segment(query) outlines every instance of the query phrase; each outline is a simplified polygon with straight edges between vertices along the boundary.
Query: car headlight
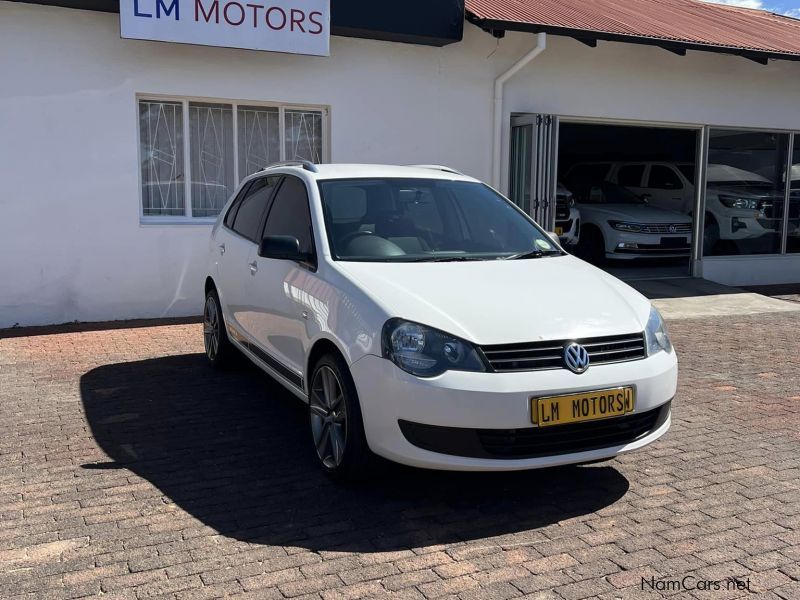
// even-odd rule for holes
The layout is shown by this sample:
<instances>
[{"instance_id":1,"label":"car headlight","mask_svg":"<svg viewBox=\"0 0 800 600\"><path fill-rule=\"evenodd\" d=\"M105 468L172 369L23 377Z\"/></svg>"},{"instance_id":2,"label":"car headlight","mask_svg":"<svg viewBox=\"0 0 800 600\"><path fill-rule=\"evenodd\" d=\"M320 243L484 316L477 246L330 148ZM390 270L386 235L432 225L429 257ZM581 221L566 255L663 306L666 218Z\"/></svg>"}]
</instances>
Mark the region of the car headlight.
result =
<instances>
[{"instance_id":1,"label":"car headlight","mask_svg":"<svg viewBox=\"0 0 800 600\"><path fill-rule=\"evenodd\" d=\"M382 355L403 370L419 377L430 377L442 374L448 370L473 371L482 372L486 371L486 367L474 345L443 332L421 324L394 318L385 323L382 333Z\"/></svg>"},{"instance_id":2,"label":"car headlight","mask_svg":"<svg viewBox=\"0 0 800 600\"><path fill-rule=\"evenodd\" d=\"M642 225L640 224L627 222L615 221L609 221L609 225L614 229L620 231L636 233L642 231Z\"/></svg>"},{"instance_id":3,"label":"car headlight","mask_svg":"<svg viewBox=\"0 0 800 600\"><path fill-rule=\"evenodd\" d=\"M669 338L666 327L660 314L653 306L651 309L645 332L647 348L647 355L651 356L661 351L671 352L673 347Z\"/></svg>"},{"instance_id":4,"label":"car headlight","mask_svg":"<svg viewBox=\"0 0 800 600\"><path fill-rule=\"evenodd\" d=\"M725 206L729 208L746 209L754 210L759 208L759 200L755 199L750 199L727 195L720 194L719 197L720 202Z\"/></svg>"},{"instance_id":5,"label":"car headlight","mask_svg":"<svg viewBox=\"0 0 800 600\"><path fill-rule=\"evenodd\" d=\"M571 196L570 195L568 204L570 208L574 208L576 206L576 202L574 198L574 197Z\"/></svg>"}]
</instances>

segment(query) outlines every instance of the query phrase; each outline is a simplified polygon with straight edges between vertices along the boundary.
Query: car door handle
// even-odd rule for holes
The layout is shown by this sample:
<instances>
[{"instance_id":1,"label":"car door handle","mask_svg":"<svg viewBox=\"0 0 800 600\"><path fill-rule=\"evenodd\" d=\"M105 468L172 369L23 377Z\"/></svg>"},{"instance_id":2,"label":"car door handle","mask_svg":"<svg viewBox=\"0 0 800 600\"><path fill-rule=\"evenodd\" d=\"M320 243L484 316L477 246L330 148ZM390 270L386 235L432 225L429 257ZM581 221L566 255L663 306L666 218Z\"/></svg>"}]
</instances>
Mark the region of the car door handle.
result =
<instances>
[{"instance_id":1,"label":"car door handle","mask_svg":"<svg viewBox=\"0 0 800 600\"><path fill-rule=\"evenodd\" d=\"M223 243L218 246L220 255L224 255L225 251L225 244Z\"/></svg>"},{"instance_id":2,"label":"car door handle","mask_svg":"<svg viewBox=\"0 0 800 600\"><path fill-rule=\"evenodd\" d=\"M256 262L255 261L248 264L250 269L251 275L255 275L256 274L258 270L258 266Z\"/></svg>"}]
</instances>

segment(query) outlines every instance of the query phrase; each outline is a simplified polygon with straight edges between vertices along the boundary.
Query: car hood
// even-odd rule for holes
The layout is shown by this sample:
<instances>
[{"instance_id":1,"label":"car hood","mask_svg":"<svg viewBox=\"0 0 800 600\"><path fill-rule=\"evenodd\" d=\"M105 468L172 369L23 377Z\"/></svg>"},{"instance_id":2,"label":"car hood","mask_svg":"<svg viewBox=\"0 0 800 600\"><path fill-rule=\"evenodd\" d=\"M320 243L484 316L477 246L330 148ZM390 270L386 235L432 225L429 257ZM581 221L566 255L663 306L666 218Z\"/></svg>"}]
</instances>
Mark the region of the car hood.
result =
<instances>
[{"instance_id":1,"label":"car hood","mask_svg":"<svg viewBox=\"0 0 800 600\"><path fill-rule=\"evenodd\" d=\"M608 274L569 255L520 260L429 263L336 262L337 268L383 308L388 317L399 317L434 327L478 344L495 344L590 337L638 332L643 330L649 317L650 303L642 295Z\"/></svg>"},{"instance_id":2,"label":"car hood","mask_svg":"<svg viewBox=\"0 0 800 600\"><path fill-rule=\"evenodd\" d=\"M645 204L640 205L634 204L598 204L582 203L578 205L582 214L587 216L592 214L601 216L608 219L616 219L624 221L640 223L692 223L691 217L681 213Z\"/></svg>"}]
</instances>

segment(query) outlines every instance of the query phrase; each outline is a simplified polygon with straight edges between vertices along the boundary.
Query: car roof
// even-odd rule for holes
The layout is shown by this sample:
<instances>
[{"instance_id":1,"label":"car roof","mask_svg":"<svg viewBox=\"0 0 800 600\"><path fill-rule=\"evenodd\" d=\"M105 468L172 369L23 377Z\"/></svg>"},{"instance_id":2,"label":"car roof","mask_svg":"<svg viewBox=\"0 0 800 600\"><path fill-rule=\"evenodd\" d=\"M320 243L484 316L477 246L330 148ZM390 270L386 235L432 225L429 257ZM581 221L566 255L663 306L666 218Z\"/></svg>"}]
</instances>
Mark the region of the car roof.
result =
<instances>
[{"instance_id":1,"label":"car roof","mask_svg":"<svg viewBox=\"0 0 800 600\"><path fill-rule=\"evenodd\" d=\"M278 172L288 173L293 172L302 172L306 175L318 180L365 178L411 178L464 181L476 182L476 179L449 169L449 167L442 167L434 165L421 165L405 166L374 164L316 164L317 172L309 171L301 165L293 166L287 166L283 165L272 168L268 168L261 173Z\"/></svg>"}]
</instances>

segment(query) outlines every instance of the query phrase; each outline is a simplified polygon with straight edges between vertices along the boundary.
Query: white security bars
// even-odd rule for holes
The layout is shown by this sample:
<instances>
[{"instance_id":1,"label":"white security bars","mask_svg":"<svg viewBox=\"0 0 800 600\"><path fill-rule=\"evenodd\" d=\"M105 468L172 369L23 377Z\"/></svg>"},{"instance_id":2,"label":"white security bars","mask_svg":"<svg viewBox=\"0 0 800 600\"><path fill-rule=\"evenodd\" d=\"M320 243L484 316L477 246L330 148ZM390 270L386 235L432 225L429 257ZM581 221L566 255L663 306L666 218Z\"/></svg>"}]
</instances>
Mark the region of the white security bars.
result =
<instances>
[{"instance_id":1,"label":"white security bars","mask_svg":"<svg viewBox=\"0 0 800 600\"><path fill-rule=\"evenodd\" d=\"M144 221L214 219L232 192L243 178L271 163L282 160L303 159L318 163L325 160L326 139L325 109L283 105L258 105L229 102L197 102L186 100L141 98L138 103L141 186L141 216Z\"/></svg>"}]
</instances>

